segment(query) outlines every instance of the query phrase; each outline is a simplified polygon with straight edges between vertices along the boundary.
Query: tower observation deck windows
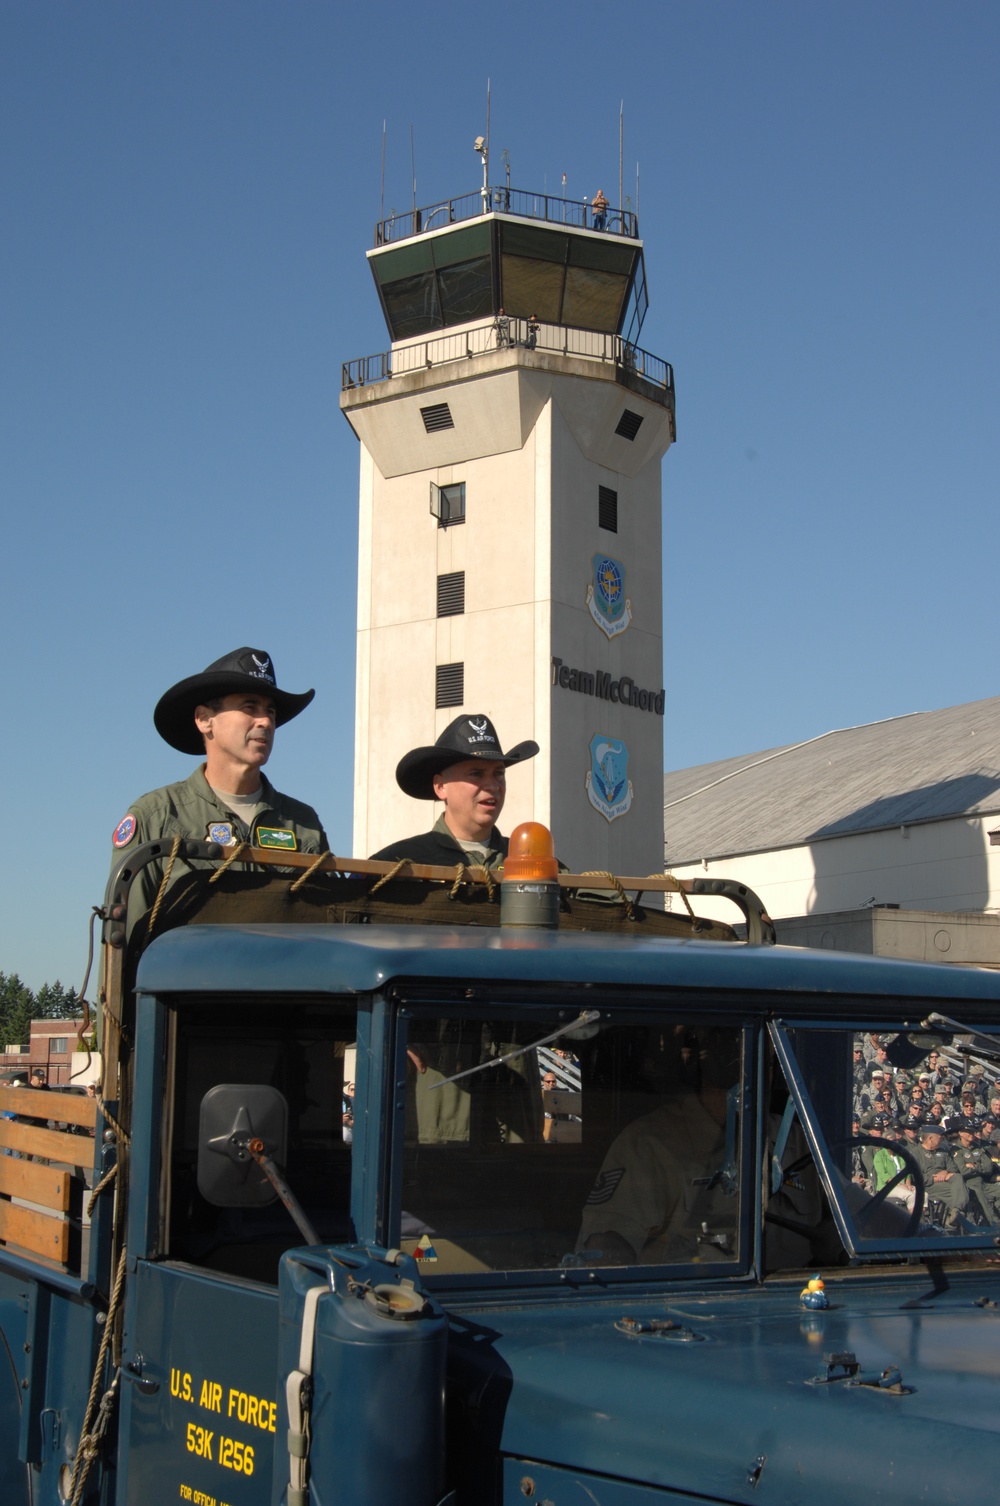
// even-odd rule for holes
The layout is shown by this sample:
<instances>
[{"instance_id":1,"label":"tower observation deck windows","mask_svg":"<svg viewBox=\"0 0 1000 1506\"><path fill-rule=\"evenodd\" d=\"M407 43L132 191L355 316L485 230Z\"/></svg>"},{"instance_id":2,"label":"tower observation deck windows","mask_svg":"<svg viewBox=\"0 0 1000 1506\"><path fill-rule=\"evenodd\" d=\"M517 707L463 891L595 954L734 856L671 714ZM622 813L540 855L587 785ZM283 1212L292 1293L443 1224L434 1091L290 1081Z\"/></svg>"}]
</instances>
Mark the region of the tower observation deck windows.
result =
<instances>
[{"instance_id":1,"label":"tower observation deck windows","mask_svg":"<svg viewBox=\"0 0 1000 1506\"><path fill-rule=\"evenodd\" d=\"M434 222L429 230L379 247L370 260L392 340L412 338L490 317L502 306L510 318L527 319L535 315L543 322L616 334L626 329L629 340L636 341L646 307L642 244L630 236L604 235L525 219L517 214L491 213L472 223L450 224Z\"/></svg>"},{"instance_id":2,"label":"tower observation deck windows","mask_svg":"<svg viewBox=\"0 0 1000 1506\"><path fill-rule=\"evenodd\" d=\"M435 705L437 709L443 708L460 707L464 699L464 662L436 665L436 686Z\"/></svg>"},{"instance_id":3,"label":"tower observation deck windows","mask_svg":"<svg viewBox=\"0 0 1000 1506\"><path fill-rule=\"evenodd\" d=\"M408 240L382 252L371 261L392 339L396 341L486 317L493 310L493 281L489 222Z\"/></svg>"},{"instance_id":4,"label":"tower observation deck windows","mask_svg":"<svg viewBox=\"0 0 1000 1506\"><path fill-rule=\"evenodd\" d=\"M430 482L430 512L438 521L440 527L445 528L463 523L465 519L465 482L439 486Z\"/></svg>"},{"instance_id":5,"label":"tower observation deck windows","mask_svg":"<svg viewBox=\"0 0 1000 1506\"><path fill-rule=\"evenodd\" d=\"M603 486L599 486L598 507L598 517L599 527L607 531L618 533L618 494L616 490Z\"/></svg>"}]
</instances>

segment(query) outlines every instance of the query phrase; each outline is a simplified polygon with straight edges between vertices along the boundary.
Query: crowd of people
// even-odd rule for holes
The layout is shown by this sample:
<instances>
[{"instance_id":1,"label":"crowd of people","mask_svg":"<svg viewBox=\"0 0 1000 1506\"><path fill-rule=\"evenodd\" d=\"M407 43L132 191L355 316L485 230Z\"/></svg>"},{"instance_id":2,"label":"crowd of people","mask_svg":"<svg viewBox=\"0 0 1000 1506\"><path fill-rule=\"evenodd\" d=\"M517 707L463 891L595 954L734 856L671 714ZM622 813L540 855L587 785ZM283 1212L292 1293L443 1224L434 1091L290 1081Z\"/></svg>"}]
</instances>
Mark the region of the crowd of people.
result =
<instances>
[{"instance_id":1,"label":"crowd of people","mask_svg":"<svg viewBox=\"0 0 1000 1506\"><path fill-rule=\"evenodd\" d=\"M872 1195L880 1193L912 1210L916 1195L913 1164L919 1169L923 1183L925 1220L956 1232L980 1225L1000 1223L1000 1084L981 1059L933 1048L914 1066L904 1069L893 1065L891 1048L894 1037L873 1032L855 1037L853 1045L853 1180Z\"/></svg>"}]
</instances>

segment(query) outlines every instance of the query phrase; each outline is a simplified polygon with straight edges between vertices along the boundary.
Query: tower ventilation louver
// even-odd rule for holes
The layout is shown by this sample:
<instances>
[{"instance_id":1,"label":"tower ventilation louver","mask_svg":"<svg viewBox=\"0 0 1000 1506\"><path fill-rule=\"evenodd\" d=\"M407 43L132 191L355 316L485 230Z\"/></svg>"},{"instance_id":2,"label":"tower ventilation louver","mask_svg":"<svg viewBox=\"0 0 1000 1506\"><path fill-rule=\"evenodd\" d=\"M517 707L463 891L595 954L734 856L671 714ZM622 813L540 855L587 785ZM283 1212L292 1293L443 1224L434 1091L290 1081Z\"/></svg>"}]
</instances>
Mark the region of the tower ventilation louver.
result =
<instances>
[{"instance_id":1,"label":"tower ventilation louver","mask_svg":"<svg viewBox=\"0 0 1000 1506\"><path fill-rule=\"evenodd\" d=\"M420 409L426 432L433 433L454 428L454 422L448 403L442 403Z\"/></svg>"},{"instance_id":2,"label":"tower ventilation louver","mask_svg":"<svg viewBox=\"0 0 1000 1506\"><path fill-rule=\"evenodd\" d=\"M639 415L628 409L624 409L615 431L616 434L630 441L634 440L643 421L643 416Z\"/></svg>"}]
</instances>

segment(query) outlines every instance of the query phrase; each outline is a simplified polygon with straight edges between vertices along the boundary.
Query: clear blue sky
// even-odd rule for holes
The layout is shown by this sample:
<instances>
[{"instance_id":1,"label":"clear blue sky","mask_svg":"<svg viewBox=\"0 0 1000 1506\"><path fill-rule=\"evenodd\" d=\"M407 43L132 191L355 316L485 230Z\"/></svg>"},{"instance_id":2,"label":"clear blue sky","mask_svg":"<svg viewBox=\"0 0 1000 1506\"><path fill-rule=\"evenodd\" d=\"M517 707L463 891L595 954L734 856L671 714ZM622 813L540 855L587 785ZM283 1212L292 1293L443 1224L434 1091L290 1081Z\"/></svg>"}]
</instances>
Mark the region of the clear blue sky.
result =
<instances>
[{"instance_id":1,"label":"clear blue sky","mask_svg":"<svg viewBox=\"0 0 1000 1506\"><path fill-rule=\"evenodd\" d=\"M487 77L491 77L493 163L508 148L514 186L617 197L619 101L625 100L626 190L640 165L640 211L651 303L641 343L676 367L679 440L664 461L666 625L665 767L679 767L804 738L830 728L996 694L998 349L998 81L1000 10L995 1L799 0L626 0L616 5L339 4L248 0L4 0L0 7L0 513L8 816L0 895L0 970L79 985L89 907L102 899L113 828L135 795L190 771L153 731L151 707L165 687L244 641L270 650L286 687L317 686L316 704L281 735L269 770L277 784L318 806L337 852L351 846L357 443L337 408L341 361L388 347L365 256L378 213L382 122L387 121L386 209L410 207L409 127L413 125L418 203L477 188Z\"/></svg>"}]
</instances>

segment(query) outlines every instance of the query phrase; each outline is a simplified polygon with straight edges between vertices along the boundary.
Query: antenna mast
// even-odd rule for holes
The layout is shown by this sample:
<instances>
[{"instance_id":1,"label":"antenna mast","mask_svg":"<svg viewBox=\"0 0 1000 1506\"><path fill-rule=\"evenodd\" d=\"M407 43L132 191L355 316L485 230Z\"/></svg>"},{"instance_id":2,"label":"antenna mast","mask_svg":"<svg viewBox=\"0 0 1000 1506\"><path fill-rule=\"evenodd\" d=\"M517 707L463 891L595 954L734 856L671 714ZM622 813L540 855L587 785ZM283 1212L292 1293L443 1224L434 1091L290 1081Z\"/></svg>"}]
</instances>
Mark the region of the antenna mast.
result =
<instances>
[{"instance_id":1,"label":"antenna mast","mask_svg":"<svg viewBox=\"0 0 1000 1506\"><path fill-rule=\"evenodd\" d=\"M384 118L383 122L381 164L380 205L380 223L384 222L384 193L385 171L386 147L386 121Z\"/></svg>"},{"instance_id":2,"label":"antenna mast","mask_svg":"<svg viewBox=\"0 0 1000 1506\"><path fill-rule=\"evenodd\" d=\"M623 206L623 98L620 107L619 130L619 193L618 200L619 206Z\"/></svg>"}]
</instances>

